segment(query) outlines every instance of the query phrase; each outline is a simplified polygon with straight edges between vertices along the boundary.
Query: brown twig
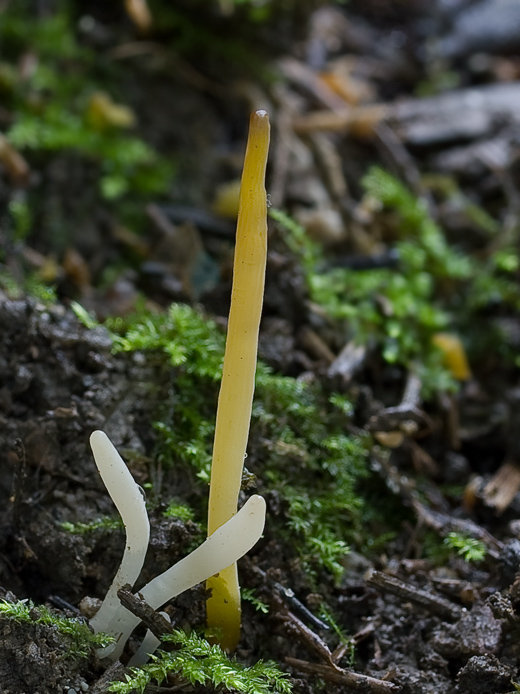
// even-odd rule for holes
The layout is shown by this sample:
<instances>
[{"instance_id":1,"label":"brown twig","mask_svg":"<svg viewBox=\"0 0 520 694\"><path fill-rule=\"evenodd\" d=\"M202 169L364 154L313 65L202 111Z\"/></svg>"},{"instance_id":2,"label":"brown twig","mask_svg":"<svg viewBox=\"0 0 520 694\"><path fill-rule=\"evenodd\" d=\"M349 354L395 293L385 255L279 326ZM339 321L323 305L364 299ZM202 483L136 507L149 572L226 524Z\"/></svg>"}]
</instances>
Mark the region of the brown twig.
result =
<instances>
[{"instance_id":1,"label":"brown twig","mask_svg":"<svg viewBox=\"0 0 520 694\"><path fill-rule=\"evenodd\" d=\"M337 377L342 380L344 386L349 384L356 371L362 367L365 361L367 354L367 350L365 346L356 344L352 341L346 344L330 366L328 370L328 377L332 379Z\"/></svg>"},{"instance_id":2,"label":"brown twig","mask_svg":"<svg viewBox=\"0 0 520 694\"><path fill-rule=\"evenodd\" d=\"M295 109L292 103L293 98L284 86L277 84L273 89L272 95L278 107L276 123L275 140L271 162L270 193L272 207L277 208L282 207L285 200L287 181L289 171L292 140L295 136L292 127L292 121Z\"/></svg>"},{"instance_id":3,"label":"brown twig","mask_svg":"<svg viewBox=\"0 0 520 694\"><path fill-rule=\"evenodd\" d=\"M366 582L371 586L376 587L386 592L397 596L403 600L408 600L424 608L429 612L437 615L443 618L455 621L461 617L463 613L463 608L429 591L417 587L407 583L395 577L373 569L366 578Z\"/></svg>"},{"instance_id":4,"label":"brown twig","mask_svg":"<svg viewBox=\"0 0 520 694\"><path fill-rule=\"evenodd\" d=\"M293 668L302 672L306 672L317 675L327 680L347 686L356 692L360 692L376 694L392 694L400 691L402 687L391 682L374 678L369 676L322 664L309 662L290 657L286 657L285 662Z\"/></svg>"},{"instance_id":5,"label":"brown twig","mask_svg":"<svg viewBox=\"0 0 520 694\"><path fill-rule=\"evenodd\" d=\"M456 532L473 537L485 543L490 557L497 559L504 544L496 538L481 526L477 524L470 519L458 518L430 509L417 499L414 496L411 500L412 505L418 517L428 526L444 536L451 532Z\"/></svg>"},{"instance_id":6,"label":"brown twig","mask_svg":"<svg viewBox=\"0 0 520 694\"><path fill-rule=\"evenodd\" d=\"M329 626L317 617L297 598L292 589L286 587L269 577L267 573L248 559L244 557L242 566L246 568L255 579L259 583L264 585L264 593L266 583L269 587L268 593L265 597L277 610L281 610L285 613L290 608L301 615L301 617L318 629L323 630L330 630Z\"/></svg>"},{"instance_id":7,"label":"brown twig","mask_svg":"<svg viewBox=\"0 0 520 694\"><path fill-rule=\"evenodd\" d=\"M306 625L293 613L287 609L279 599L278 605L279 609L277 616L282 622L287 631L293 634L310 650L317 654L319 658L333 665L332 654L326 643L322 640L320 636L313 631Z\"/></svg>"},{"instance_id":8,"label":"brown twig","mask_svg":"<svg viewBox=\"0 0 520 694\"><path fill-rule=\"evenodd\" d=\"M126 585L117 591L117 595L120 600L122 605L142 621L145 626L160 640L164 634L169 634L173 632L173 627L163 616L152 608L142 599L132 593L129 585Z\"/></svg>"},{"instance_id":9,"label":"brown twig","mask_svg":"<svg viewBox=\"0 0 520 694\"><path fill-rule=\"evenodd\" d=\"M434 425L431 419L420 407L421 400L420 395L422 384L420 380L413 372L409 372L402 400L398 405L383 409L369 419L366 427L371 431L384 431L403 430L404 434L414 433L421 424L432 430Z\"/></svg>"},{"instance_id":10,"label":"brown twig","mask_svg":"<svg viewBox=\"0 0 520 694\"><path fill-rule=\"evenodd\" d=\"M417 197L424 198L424 191L421 182L420 174L413 158L393 129L384 121L380 121L377 125L374 130L376 137L384 152L391 161L397 174L405 181L413 192ZM432 200L427 200L430 212L433 209Z\"/></svg>"}]
</instances>

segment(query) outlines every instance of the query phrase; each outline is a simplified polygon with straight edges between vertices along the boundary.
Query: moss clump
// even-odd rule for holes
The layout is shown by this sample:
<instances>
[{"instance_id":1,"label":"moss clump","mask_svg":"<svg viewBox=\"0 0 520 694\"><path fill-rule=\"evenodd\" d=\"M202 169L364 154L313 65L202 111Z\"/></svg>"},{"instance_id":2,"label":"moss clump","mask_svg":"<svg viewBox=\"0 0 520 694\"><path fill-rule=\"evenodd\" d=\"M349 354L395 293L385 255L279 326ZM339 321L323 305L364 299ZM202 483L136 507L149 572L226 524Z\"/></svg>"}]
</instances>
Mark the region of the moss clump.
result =
<instances>
[{"instance_id":1,"label":"moss clump","mask_svg":"<svg viewBox=\"0 0 520 694\"><path fill-rule=\"evenodd\" d=\"M255 457L259 458L259 474L266 485L280 494L285 505L286 518L279 529L289 546L295 547L306 570L311 577L319 567L325 567L338 580L343 572L341 561L360 526L363 503L358 484L367 474L368 437L346 435L345 398L338 396L327 396L318 384L310 385L292 378L273 375L265 366L260 365L257 377L257 390L253 412L253 434L257 436L260 450L255 452Z\"/></svg>"},{"instance_id":2,"label":"moss clump","mask_svg":"<svg viewBox=\"0 0 520 694\"><path fill-rule=\"evenodd\" d=\"M187 305L173 304L165 313L154 313L143 310L126 319L111 319L105 324L113 333L115 351L128 351L143 350L152 353L170 369L171 388L170 396L157 413L158 419L153 425L159 435L155 456L158 461L167 467L179 462L187 464L206 485L209 481L209 476L216 407L224 350L224 337L213 321L205 319Z\"/></svg>"},{"instance_id":3,"label":"moss clump","mask_svg":"<svg viewBox=\"0 0 520 694\"><path fill-rule=\"evenodd\" d=\"M185 522L193 520L195 515L193 509L185 504L172 500L168 505L166 509L162 513L163 517L168 518L174 518Z\"/></svg>"},{"instance_id":4,"label":"moss clump","mask_svg":"<svg viewBox=\"0 0 520 694\"><path fill-rule=\"evenodd\" d=\"M260 661L251 667L246 667L238 663L235 658L230 658L216 645L210 645L206 640L193 633L189 634L176 630L171 634L163 636L164 642L175 645L175 650L171 652L159 651L153 658L152 662L139 668L131 668L131 674L126 676L126 682L113 682L108 690L117 694L129 694L135 691L143 693L150 682L155 681L159 685L170 675L177 675L192 685L199 684L212 689L243 692L247 694L289 694L292 688L287 676L273 663Z\"/></svg>"},{"instance_id":5,"label":"moss clump","mask_svg":"<svg viewBox=\"0 0 520 694\"><path fill-rule=\"evenodd\" d=\"M93 649L104 647L111 642L112 638L102 633L94 634L89 628L87 624L77 619L63 617L54 614L45 606L35 606L29 601L10 602L0 599L0 618L11 619L20 623L31 623L57 630L62 636L66 637L67 649L64 656L75 658L84 658L91 654Z\"/></svg>"},{"instance_id":6,"label":"moss clump","mask_svg":"<svg viewBox=\"0 0 520 694\"><path fill-rule=\"evenodd\" d=\"M478 335L481 343L482 327L480 315L491 306L501 305L507 310L516 310L520 304L520 292L513 278L519 267L518 250L510 248L500 248L483 261L449 244L441 228L431 217L423 200L417 198L400 182L382 169L372 168L363 181L367 194L380 205L386 226L392 229L399 263L397 268L383 268L361 271L344 268L320 269L325 266L325 258L319 246L308 240L303 229L280 211L271 211L271 215L289 231L288 244L301 258L312 299L346 327L347 334L358 342L377 347L387 362L399 364L418 373L423 383L423 394L427 396L438 390L454 389L456 385L448 370L443 366L441 354L431 341L435 332L450 330L463 335L467 344L473 344L472 337ZM498 348L502 337L488 325L485 332ZM486 216L486 228L490 229L490 222Z\"/></svg>"},{"instance_id":7,"label":"moss clump","mask_svg":"<svg viewBox=\"0 0 520 694\"><path fill-rule=\"evenodd\" d=\"M91 533L101 529L109 531L119 529L123 527L123 523L121 518L114 518L106 516L87 523L79 522L74 523L66 522L60 523L60 527L68 533L78 535L83 535Z\"/></svg>"},{"instance_id":8,"label":"moss clump","mask_svg":"<svg viewBox=\"0 0 520 694\"><path fill-rule=\"evenodd\" d=\"M361 522L362 499L355 486L365 476L368 442L359 436L345 435L345 418L352 408L344 396L326 394L318 384L310 385L293 378L275 375L265 364L259 363L251 429L250 456L246 464L256 476L261 493L275 492L281 495L284 513L276 529L295 550L310 574L324 568L338 578L342 572L341 560ZM106 325L113 332L115 350L146 350L174 368L170 400L164 403L154 426L159 435L155 457L164 465L183 464L194 471L199 481L201 504L205 502L210 469L215 417L224 350L224 337L214 322L204 318L189 306L174 304L164 313L140 312L131 318L110 320Z\"/></svg>"},{"instance_id":9,"label":"moss clump","mask_svg":"<svg viewBox=\"0 0 520 694\"><path fill-rule=\"evenodd\" d=\"M3 11L0 32L3 61L0 65L0 91L3 107L9 111L11 126L5 134L11 145L22 153L36 170L51 166L61 157L66 157L70 181L66 184L84 188L79 195L73 190L75 202L72 206L76 225L82 214L91 215L95 203L118 205L119 217L132 219L151 197L165 192L173 176L173 168L170 162L155 151L131 127L131 117L125 127L106 123L103 127L91 115L91 106L95 95L107 93L113 102L124 104L127 98L122 87L124 74L114 61L108 64L105 56L81 43L73 13L73 4L65 0L55 2L53 11L34 20L34 4L22 0ZM55 247L63 246L68 234L69 205L60 202L52 195L41 195L41 185L53 185L52 176L47 175L42 183L30 188L11 203L11 234L14 239L25 238L35 225L43 224L52 231ZM35 55L34 65L22 79L16 79L17 66L26 55Z\"/></svg>"},{"instance_id":10,"label":"moss clump","mask_svg":"<svg viewBox=\"0 0 520 694\"><path fill-rule=\"evenodd\" d=\"M475 538L455 532L450 532L444 539L444 544L451 549L456 551L458 555L462 557L467 562L476 562L481 561L485 558L487 551L485 544L481 541Z\"/></svg>"}]
</instances>

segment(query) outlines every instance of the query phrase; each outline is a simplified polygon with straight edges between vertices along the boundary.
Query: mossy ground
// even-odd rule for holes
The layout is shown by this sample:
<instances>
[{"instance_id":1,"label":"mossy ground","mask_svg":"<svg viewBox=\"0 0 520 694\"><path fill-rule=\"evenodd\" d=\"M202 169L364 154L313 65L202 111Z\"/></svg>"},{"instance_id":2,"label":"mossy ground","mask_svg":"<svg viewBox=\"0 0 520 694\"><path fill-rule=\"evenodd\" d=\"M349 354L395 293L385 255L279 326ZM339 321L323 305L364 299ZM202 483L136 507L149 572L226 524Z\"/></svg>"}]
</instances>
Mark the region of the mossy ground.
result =
<instances>
[{"instance_id":1,"label":"mossy ground","mask_svg":"<svg viewBox=\"0 0 520 694\"><path fill-rule=\"evenodd\" d=\"M274 60L282 52L305 64L304 55L317 57L326 14L311 15L314 3L254 2L148 3L155 24L148 37L131 20L123 5L58 1L40 4L35 22L31 3L13 3L0 13L0 128L12 149L2 160L0 198L0 430L1 470L0 595L20 613L0 615L1 694L40 694L86 683L98 694L111 687L88 639L65 630L83 596L102 598L115 572L124 544L123 531L99 480L87 444L92 429L106 429L146 493L153 535L141 585L204 541L210 460L229 300L233 225L210 212L220 182L239 177L248 111L261 100L269 101L274 129L268 184L277 203L270 211L270 249L256 391L241 502L254 491L264 495L269 509L265 535L239 568L244 589L243 636L234 665L197 636L204 631L204 587L183 594L168 608L178 631L153 666L140 672L113 671L114 691L153 691L154 684L187 690L294 691L343 691L348 684L320 680L331 650L343 649L338 665L398 686L404 694L468 694L483 671L497 694L508 692L518 678L518 498L499 513L486 502L484 490L499 466L517 459L519 258L516 214L510 179L492 172L469 183L463 176L432 174L430 152L412 152L412 170L382 156L375 143L358 140L356 133L329 136L346 184L341 200L325 174L321 136L302 136L287 120L288 108L314 109L320 92ZM383 60L377 52L394 30L416 41L423 25L412 11L353 2L346 8L326 7L337 29L345 17L377 38L355 49L380 100L444 84L436 68L417 56L406 64ZM454 623L401 597L382 595L367 582L365 571L375 567L468 610ZM440 332L458 336L473 373L461 383L435 338ZM326 198L349 233L331 240L325 223L311 235L303 224ZM339 355L346 345L362 356L341 371ZM332 58L339 38L333 31L321 48ZM53 611L12 602L15 597L53 605ZM417 385L412 401L402 400L409 383ZM385 84L380 75L385 66L393 71Z\"/></svg>"}]
</instances>

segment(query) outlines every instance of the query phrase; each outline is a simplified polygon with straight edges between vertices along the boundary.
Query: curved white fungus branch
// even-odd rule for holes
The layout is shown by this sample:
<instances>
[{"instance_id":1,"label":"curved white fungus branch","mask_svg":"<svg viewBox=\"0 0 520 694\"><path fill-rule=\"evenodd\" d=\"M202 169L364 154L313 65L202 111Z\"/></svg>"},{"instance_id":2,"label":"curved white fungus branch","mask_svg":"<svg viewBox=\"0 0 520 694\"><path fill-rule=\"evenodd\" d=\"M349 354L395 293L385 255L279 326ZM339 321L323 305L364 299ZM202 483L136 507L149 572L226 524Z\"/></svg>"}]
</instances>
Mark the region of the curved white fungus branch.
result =
<instances>
[{"instance_id":1,"label":"curved white fungus branch","mask_svg":"<svg viewBox=\"0 0 520 694\"><path fill-rule=\"evenodd\" d=\"M94 431L90 438L90 442L97 468L106 487L125 525L126 535L125 551L120 566L99 610L90 622L95 632L113 633L113 623L117 620L119 611L123 609L117 596L117 591L126 584L134 585L141 571L148 546L150 530L148 517L142 491L136 483L126 465L104 431Z\"/></svg>"},{"instance_id":2,"label":"curved white fungus branch","mask_svg":"<svg viewBox=\"0 0 520 694\"><path fill-rule=\"evenodd\" d=\"M131 658L128 663L128 667L136 667L145 664L161 643L160 639L155 636L152 631L148 630L141 644L135 654ZM159 613L171 624L171 620L169 616L166 612Z\"/></svg>"},{"instance_id":3,"label":"curved white fungus branch","mask_svg":"<svg viewBox=\"0 0 520 694\"><path fill-rule=\"evenodd\" d=\"M200 546L169 569L151 581L137 593L154 609L159 608L174 597L200 583L234 563L251 549L261 537L264 528L266 507L264 498L254 494L233 517L218 529ZM140 619L121 606L111 625L110 633L116 637L116 643L108 646L98 654L103 657L110 657L113 661L120 657L126 642L133 630L139 624Z\"/></svg>"}]
</instances>

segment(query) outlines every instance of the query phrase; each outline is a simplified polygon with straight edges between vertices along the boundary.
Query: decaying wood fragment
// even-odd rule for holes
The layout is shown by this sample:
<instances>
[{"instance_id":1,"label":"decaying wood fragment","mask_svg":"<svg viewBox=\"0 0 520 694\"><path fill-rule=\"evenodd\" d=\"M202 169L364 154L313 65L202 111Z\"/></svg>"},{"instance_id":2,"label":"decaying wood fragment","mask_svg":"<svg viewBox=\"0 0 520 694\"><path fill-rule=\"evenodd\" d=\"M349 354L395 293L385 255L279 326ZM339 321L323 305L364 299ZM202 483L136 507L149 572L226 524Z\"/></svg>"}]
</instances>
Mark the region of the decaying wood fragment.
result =
<instances>
[{"instance_id":1,"label":"decaying wood fragment","mask_svg":"<svg viewBox=\"0 0 520 694\"><path fill-rule=\"evenodd\" d=\"M274 85L272 95L278 107L277 126L274 136L271 159L271 178L270 189L271 203L274 208L283 207L286 196L286 189L290 168L290 161L292 141L295 136L292 129L292 121L295 109L294 98L283 84Z\"/></svg>"},{"instance_id":2,"label":"decaying wood fragment","mask_svg":"<svg viewBox=\"0 0 520 694\"><path fill-rule=\"evenodd\" d=\"M158 612L157 612L144 600L133 594L131 590L131 586L127 585L117 591L117 595L122 605L140 619L147 628L160 640L164 634L169 634L173 632L173 628L170 622Z\"/></svg>"},{"instance_id":3,"label":"decaying wood fragment","mask_svg":"<svg viewBox=\"0 0 520 694\"><path fill-rule=\"evenodd\" d=\"M428 526L443 536L445 536L450 532L455 532L475 538L483 542L486 546L488 555L493 558L497 559L502 548L503 544L481 526L468 519L458 518L445 513L432 510L423 504L416 498L412 498L411 502L415 512L422 521Z\"/></svg>"},{"instance_id":4,"label":"decaying wood fragment","mask_svg":"<svg viewBox=\"0 0 520 694\"><path fill-rule=\"evenodd\" d=\"M331 364L328 370L328 377L332 379L338 377L342 380L345 385L349 383L357 370L362 367L366 357L366 346L354 343L352 340L344 346L340 353Z\"/></svg>"},{"instance_id":5,"label":"decaying wood fragment","mask_svg":"<svg viewBox=\"0 0 520 694\"><path fill-rule=\"evenodd\" d=\"M346 651L343 645L332 653L323 639L305 624L293 613L285 607L278 597L278 609L277 616L282 622L287 631L295 635L306 647L317 655L325 663L315 663L288 657L285 660L290 666L299 671L318 675L330 681L348 685L354 691L370 692L374 694L389 694L400 691L400 687L393 683L343 669L338 664Z\"/></svg>"},{"instance_id":6,"label":"decaying wood fragment","mask_svg":"<svg viewBox=\"0 0 520 694\"><path fill-rule=\"evenodd\" d=\"M286 657L285 662L296 670L317 675L329 681L348 686L350 691L376 694L395 694L401 690L400 686L389 681L345 670L341 668L333 667L318 663L313 663L290 657Z\"/></svg>"},{"instance_id":7,"label":"decaying wood fragment","mask_svg":"<svg viewBox=\"0 0 520 694\"><path fill-rule=\"evenodd\" d=\"M422 185L420 173L414 160L392 128L383 120L375 127L375 134L383 154L390 162L394 170L406 183L412 192L418 197L424 197L425 192ZM431 212L434 208L432 201L428 199L428 207Z\"/></svg>"},{"instance_id":8,"label":"decaying wood fragment","mask_svg":"<svg viewBox=\"0 0 520 694\"><path fill-rule=\"evenodd\" d=\"M380 571L371 570L366 577L366 582L371 586L376 587L399 598L410 601L422 607L432 614L435 614L444 619L448 619L454 621L460 618L463 613L463 608L431 592L407 583L395 577Z\"/></svg>"},{"instance_id":9,"label":"decaying wood fragment","mask_svg":"<svg viewBox=\"0 0 520 694\"><path fill-rule=\"evenodd\" d=\"M332 364L335 358L334 354L324 340L313 329L308 326L303 326L298 335L300 341L307 352L313 357L323 362L328 365Z\"/></svg>"},{"instance_id":10,"label":"decaying wood fragment","mask_svg":"<svg viewBox=\"0 0 520 694\"><path fill-rule=\"evenodd\" d=\"M394 125L397 135L410 144L427 146L454 141L481 138L493 133L499 120L515 124L520 124L520 82L509 82L451 91L432 97L417 99L407 99L392 106L388 112L389 122Z\"/></svg>"},{"instance_id":11,"label":"decaying wood fragment","mask_svg":"<svg viewBox=\"0 0 520 694\"><path fill-rule=\"evenodd\" d=\"M442 38L439 44L435 46L435 52L445 58L459 58L473 54L496 53L494 54L516 53L520 47L520 14L517 0L478 0L480 2L455 4L452 6L456 11L451 32Z\"/></svg>"},{"instance_id":12,"label":"decaying wood fragment","mask_svg":"<svg viewBox=\"0 0 520 694\"><path fill-rule=\"evenodd\" d=\"M99 679L93 684L91 684L88 690L90 694L106 694L110 691L109 688L114 681L124 681L125 667L120 661L116 661L115 663L111 664Z\"/></svg>"},{"instance_id":13,"label":"decaying wood fragment","mask_svg":"<svg viewBox=\"0 0 520 694\"><path fill-rule=\"evenodd\" d=\"M337 111L341 110L345 104L344 100L333 91L319 76L316 72L302 62L290 57L285 57L280 60L278 64L281 71L285 78L304 91L323 107Z\"/></svg>"},{"instance_id":14,"label":"decaying wood fragment","mask_svg":"<svg viewBox=\"0 0 520 694\"><path fill-rule=\"evenodd\" d=\"M304 134L322 130L323 131L342 133L349 133L362 138L373 138L374 130L380 122L391 115L391 107L381 104L374 104L347 108L343 107L333 111L316 111L294 119L294 128L297 133Z\"/></svg>"},{"instance_id":15,"label":"decaying wood fragment","mask_svg":"<svg viewBox=\"0 0 520 694\"><path fill-rule=\"evenodd\" d=\"M385 122L393 128L397 137L406 143L421 146L428 146L462 140L468 140L486 137L495 133L498 122L507 122L514 126L520 124L520 82L510 82L450 91L433 97L408 99L391 104L373 104L354 107L310 112L295 119L294 126L296 132L301 133L324 131L353 134L362 137L371 137L380 123Z\"/></svg>"},{"instance_id":16,"label":"decaying wood fragment","mask_svg":"<svg viewBox=\"0 0 520 694\"><path fill-rule=\"evenodd\" d=\"M317 132L311 134L309 138L310 144L319 168L323 175L324 180L331 198L340 208L342 212L350 219L352 215L352 211L355 203L351 200L347 182L343 170L343 163L335 143L332 140L332 136Z\"/></svg>"},{"instance_id":17,"label":"decaying wood fragment","mask_svg":"<svg viewBox=\"0 0 520 694\"><path fill-rule=\"evenodd\" d=\"M413 373L409 372L402 400L398 405L385 408L370 418L367 424L367 430L377 432L387 432L400 431L404 434L409 436L417 432L419 425L425 425L429 428L433 428L433 423L426 413L418 407L421 401L420 394L422 384L419 378Z\"/></svg>"},{"instance_id":18,"label":"decaying wood fragment","mask_svg":"<svg viewBox=\"0 0 520 694\"><path fill-rule=\"evenodd\" d=\"M286 630L296 636L310 651L315 653L318 657L331 665L334 665L331 651L321 637L300 620L294 613L284 607L283 603L279 602L279 609L277 616L282 622Z\"/></svg>"},{"instance_id":19,"label":"decaying wood fragment","mask_svg":"<svg viewBox=\"0 0 520 694\"><path fill-rule=\"evenodd\" d=\"M486 504L494 509L499 516L509 506L517 492L520 490L520 467L515 463L510 461L504 463L493 476L485 486L483 492L483 500Z\"/></svg>"},{"instance_id":20,"label":"decaying wood fragment","mask_svg":"<svg viewBox=\"0 0 520 694\"><path fill-rule=\"evenodd\" d=\"M481 526L469 519L460 518L429 508L419 500L416 490L409 478L401 474L397 468L389 462L385 455L377 455L377 452L373 451L373 462L378 466L390 489L395 493L399 494L406 503L411 505L419 520L442 536L446 536L450 532L457 532L481 540L486 545L488 556L497 559L504 544L498 540Z\"/></svg>"}]
</instances>

